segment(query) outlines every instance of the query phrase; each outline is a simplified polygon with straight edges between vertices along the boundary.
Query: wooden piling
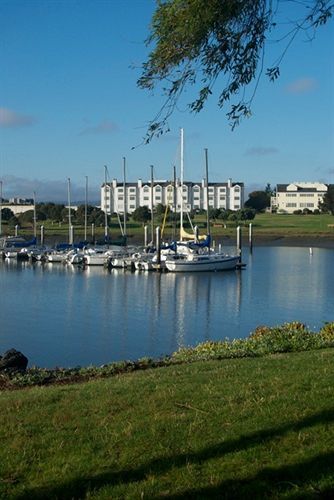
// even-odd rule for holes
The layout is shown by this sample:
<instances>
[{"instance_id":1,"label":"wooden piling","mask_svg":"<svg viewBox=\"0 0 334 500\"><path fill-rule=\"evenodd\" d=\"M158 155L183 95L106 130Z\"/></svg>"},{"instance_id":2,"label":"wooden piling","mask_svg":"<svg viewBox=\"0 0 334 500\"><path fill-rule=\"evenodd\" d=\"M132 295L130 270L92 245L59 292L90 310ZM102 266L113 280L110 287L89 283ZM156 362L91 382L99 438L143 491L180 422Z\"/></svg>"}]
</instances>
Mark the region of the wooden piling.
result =
<instances>
[{"instance_id":1,"label":"wooden piling","mask_svg":"<svg viewBox=\"0 0 334 500\"><path fill-rule=\"evenodd\" d=\"M161 231L159 225L156 229L156 251L157 257L156 262L159 269L161 262Z\"/></svg>"},{"instance_id":2,"label":"wooden piling","mask_svg":"<svg viewBox=\"0 0 334 500\"><path fill-rule=\"evenodd\" d=\"M242 231L240 226L238 226L237 229L237 253L239 257L239 261L241 264L242 256Z\"/></svg>"},{"instance_id":3,"label":"wooden piling","mask_svg":"<svg viewBox=\"0 0 334 500\"><path fill-rule=\"evenodd\" d=\"M253 238L252 223L250 223L249 226L249 249L251 254L252 254L253 248Z\"/></svg>"}]
</instances>

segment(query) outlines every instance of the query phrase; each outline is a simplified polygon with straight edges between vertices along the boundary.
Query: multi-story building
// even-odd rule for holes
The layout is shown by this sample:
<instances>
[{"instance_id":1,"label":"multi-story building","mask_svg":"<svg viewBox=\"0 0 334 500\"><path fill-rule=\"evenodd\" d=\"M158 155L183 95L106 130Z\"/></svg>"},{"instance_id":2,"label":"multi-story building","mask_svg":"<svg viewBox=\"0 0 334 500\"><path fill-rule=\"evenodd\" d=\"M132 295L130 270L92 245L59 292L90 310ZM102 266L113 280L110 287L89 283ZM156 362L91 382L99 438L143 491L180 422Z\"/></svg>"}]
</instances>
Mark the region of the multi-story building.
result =
<instances>
[{"instance_id":1,"label":"multi-story building","mask_svg":"<svg viewBox=\"0 0 334 500\"><path fill-rule=\"evenodd\" d=\"M205 181L197 182L183 182L182 187L179 180L176 181L158 180L144 182L140 179L135 183L122 183L114 179L109 183L104 183L101 187L101 209L109 214L114 213L131 213L140 206L154 207L160 204L165 205L169 205L171 209L179 212L183 202L183 209L188 211L195 210L207 209L207 207L215 209L223 209L238 210L242 208L244 204L244 184L241 182L234 182L230 179L226 183L210 182L208 185L208 203L207 200Z\"/></svg>"},{"instance_id":2,"label":"multi-story building","mask_svg":"<svg viewBox=\"0 0 334 500\"><path fill-rule=\"evenodd\" d=\"M313 182L296 182L289 184L278 184L276 188L276 195L271 198L271 210L283 213L292 213L298 210L302 210L306 209L313 211L319 208L319 203L323 201L323 198L328 189L329 185L323 183Z\"/></svg>"}]
</instances>

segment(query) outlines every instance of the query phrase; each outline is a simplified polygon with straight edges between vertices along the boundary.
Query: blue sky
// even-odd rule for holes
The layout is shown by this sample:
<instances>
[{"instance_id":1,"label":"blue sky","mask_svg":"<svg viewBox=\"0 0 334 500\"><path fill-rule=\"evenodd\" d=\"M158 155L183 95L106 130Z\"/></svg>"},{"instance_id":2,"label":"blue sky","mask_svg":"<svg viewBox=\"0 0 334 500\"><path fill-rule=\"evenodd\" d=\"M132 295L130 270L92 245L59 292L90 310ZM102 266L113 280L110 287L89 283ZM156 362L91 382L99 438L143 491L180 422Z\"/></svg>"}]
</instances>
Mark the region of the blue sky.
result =
<instances>
[{"instance_id":1,"label":"blue sky","mask_svg":"<svg viewBox=\"0 0 334 500\"><path fill-rule=\"evenodd\" d=\"M99 200L99 187L104 179L104 165L108 166L110 178L122 179L123 157L127 158L127 180L150 179L150 165L154 165L154 177L160 179L172 179L173 164L179 168L179 130L183 127L185 138L185 180L199 180L205 175L204 148L208 148L210 181L225 181L229 178L244 182L247 190L294 181L320 181L334 183L334 20L319 29L311 42L303 34L295 40L281 66L281 77L273 84L262 78L252 107L253 115L232 132L224 112L216 106L218 93L214 94L204 111L195 115L188 112L184 100L170 120L171 133L140 147L148 123L160 108L162 101L160 94L152 95L137 88L136 82L140 74L140 66L148 54L144 41L149 32L149 25L155 6L155 0L0 0L0 179L3 183L3 196L31 197L35 191L37 200L66 200L67 178L71 178L72 200L84 199L85 175L89 180L89 198ZM281 49L273 42L266 51L267 67L272 64ZM285 3L282 19L293 17L292 4Z\"/></svg>"}]
</instances>

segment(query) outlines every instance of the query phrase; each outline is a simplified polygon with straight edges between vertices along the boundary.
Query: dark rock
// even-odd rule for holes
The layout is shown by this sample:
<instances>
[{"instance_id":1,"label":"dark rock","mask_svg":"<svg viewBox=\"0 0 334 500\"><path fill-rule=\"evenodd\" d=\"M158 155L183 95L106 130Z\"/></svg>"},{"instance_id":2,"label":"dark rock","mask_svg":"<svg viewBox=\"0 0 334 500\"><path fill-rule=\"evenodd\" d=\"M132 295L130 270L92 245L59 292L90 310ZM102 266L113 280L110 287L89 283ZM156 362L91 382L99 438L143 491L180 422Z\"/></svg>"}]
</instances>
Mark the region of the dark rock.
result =
<instances>
[{"instance_id":1,"label":"dark rock","mask_svg":"<svg viewBox=\"0 0 334 500\"><path fill-rule=\"evenodd\" d=\"M14 349L9 349L11 350L6 351L2 357L0 357L0 371L25 371L27 367L28 363L28 358L20 352Z\"/></svg>"}]
</instances>

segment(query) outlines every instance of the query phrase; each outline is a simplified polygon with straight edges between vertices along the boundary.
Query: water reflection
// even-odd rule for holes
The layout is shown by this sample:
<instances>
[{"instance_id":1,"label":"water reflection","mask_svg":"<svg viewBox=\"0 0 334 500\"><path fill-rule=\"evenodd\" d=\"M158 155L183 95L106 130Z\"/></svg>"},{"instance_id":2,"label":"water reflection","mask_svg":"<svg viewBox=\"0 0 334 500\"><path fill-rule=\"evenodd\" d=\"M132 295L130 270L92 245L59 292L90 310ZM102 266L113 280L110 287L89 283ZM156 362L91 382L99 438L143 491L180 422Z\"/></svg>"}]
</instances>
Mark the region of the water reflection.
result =
<instances>
[{"instance_id":1,"label":"water reflection","mask_svg":"<svg viewBox=\"0 0 334 500\"><path fill-rule=\"evenodd\" d=\"M0 342L3 350L12 347L22 350L33 364L44 366L66 366L100 364L121 359L135 359L145 356L157 357L174 351L180 346L193 345L206 340L243 337L260 324L278 324L284 321L300 320L312 327L319 327L325 321L333 321L334 251L314 249L311 256L307 248L257 248L253 255L243 254L247 266L246 270L232 272L187 274L126 272L116 269L109 272L103 268L79 268L74 266L8 261L0 262Z\"/></svg>"}]
</instances>

